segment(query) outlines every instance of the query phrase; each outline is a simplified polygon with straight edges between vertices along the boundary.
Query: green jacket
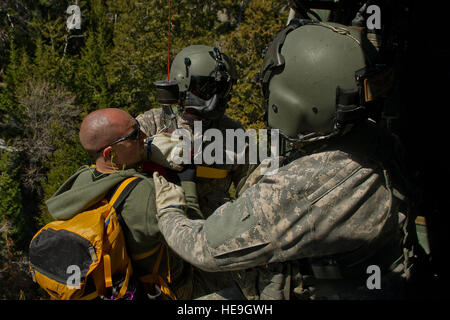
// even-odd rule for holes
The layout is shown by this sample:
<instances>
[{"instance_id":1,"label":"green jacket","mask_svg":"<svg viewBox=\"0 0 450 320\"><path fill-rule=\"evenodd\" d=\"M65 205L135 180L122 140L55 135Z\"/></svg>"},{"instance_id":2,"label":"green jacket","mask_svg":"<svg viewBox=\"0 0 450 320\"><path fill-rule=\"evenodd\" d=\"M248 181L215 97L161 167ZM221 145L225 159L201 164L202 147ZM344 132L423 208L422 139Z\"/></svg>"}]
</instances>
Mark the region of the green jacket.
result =
<instances>
[{"instance_id":1,"label":"green jacket","mask_svg":"<svg viewBox=\"0 0 450 320\"><path fill-rule=\"evenodd\" d=\"M138 172L134 169L130 169L114 172L94 181L94 168L82 167L62 185L46 203L49 211L53 218L63 220L68 219L85 210L105 197L112 188L128 177L135 176L143 178L135 187L123 203L121 214L126 225L124 232L128 250L131 257L141 257L134 260L134 271L138 276L150 273L157 258L157 253L141 259L160 243L165 241L159 231L156 214L154 183L152 177ZM177 287L177 282L181 284L190 267L171 251L170 258L170 274L173 281L173 286ZM182 186L185 191L189 215L194 217L199 212L196 195L195 184L191 182L183 182ZM160 270L164 276L167 272L167 258L162 258Z\"/></svg>"}]
</instances>

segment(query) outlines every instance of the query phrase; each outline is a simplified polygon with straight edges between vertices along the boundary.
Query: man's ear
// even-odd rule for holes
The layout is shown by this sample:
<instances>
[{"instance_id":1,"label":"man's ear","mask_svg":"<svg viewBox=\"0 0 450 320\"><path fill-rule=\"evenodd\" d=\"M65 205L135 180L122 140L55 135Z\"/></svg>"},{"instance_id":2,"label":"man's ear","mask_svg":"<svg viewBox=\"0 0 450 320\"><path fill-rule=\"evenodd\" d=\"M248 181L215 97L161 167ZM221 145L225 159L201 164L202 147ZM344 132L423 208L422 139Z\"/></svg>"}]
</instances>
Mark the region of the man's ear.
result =
<instances>
[{"instance_id":1,"label":"man's ear","mask_svg":"<svg viewBox=\"0 0 450 320\"><path fill-rule=\"evenodd\" d=\"M105 161L109 161L114 157L114 153L111 146L109 146L104 149L103 148L102 154Z\"/></svg>"}]
</instances>

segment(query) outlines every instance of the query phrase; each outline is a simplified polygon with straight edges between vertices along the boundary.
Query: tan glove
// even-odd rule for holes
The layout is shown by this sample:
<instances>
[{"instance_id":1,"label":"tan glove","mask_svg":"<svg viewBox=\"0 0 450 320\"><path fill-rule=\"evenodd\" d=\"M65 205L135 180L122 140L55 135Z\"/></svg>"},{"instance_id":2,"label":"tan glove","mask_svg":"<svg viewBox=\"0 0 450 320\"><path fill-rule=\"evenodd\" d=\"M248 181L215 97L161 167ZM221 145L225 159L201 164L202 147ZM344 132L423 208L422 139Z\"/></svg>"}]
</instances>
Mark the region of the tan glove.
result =
<instances>
[{"instance_id":1,"label":"tan glove","mask_svg":"<svg viewBox=\"0 0 450 320\"><path fill-rule=\"evenodd\" d=\"M164 167L179 171L183 170L183 165L174 162L175 157L183 157L183 149L181 146L181 140L171 140L171 133L160 133L150 137L153 138L151 145L151 152L149 160L150 160Z\"/></svg>"},{"instance_id":2,"label":"tan glove","mask_svg":"<svg viewBox=\"0 0 450 320\"><path fill-rule=\"evenodd\" d=\"M186 204L185 197L183 189L179 186L169 182L163 177L158 174L159 173L154 171L153 176L155 188L156 199L157 219L165 213L170 211L183 213L185 212Z\"/></svg>"}]
</instances>

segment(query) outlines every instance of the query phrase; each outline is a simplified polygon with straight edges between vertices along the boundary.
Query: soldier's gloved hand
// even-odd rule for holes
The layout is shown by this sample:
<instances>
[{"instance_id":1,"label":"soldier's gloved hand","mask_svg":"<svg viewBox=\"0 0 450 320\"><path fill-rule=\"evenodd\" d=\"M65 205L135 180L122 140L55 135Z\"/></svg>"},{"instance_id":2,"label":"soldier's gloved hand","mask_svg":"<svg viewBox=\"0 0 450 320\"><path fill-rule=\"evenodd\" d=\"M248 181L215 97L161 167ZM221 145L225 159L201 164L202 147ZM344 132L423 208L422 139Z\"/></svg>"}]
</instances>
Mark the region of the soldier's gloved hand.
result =
<instances>
[{"instance_id":1,"label":"soldier's gloved hand","mask_svg":"<svg viewBox=\"0 0 450 320\"><path fill-rule=\"evenodd\" d=\"M156 213L157 218L161 217L164 213L169 212L178 212L183 213L185 212L186 204L184 192L180 186L173 184L169 182L163 177L158 174L158 172L154 172L153 176L155 188L157 215Z\"/></svg>"},{"instance_id":2,"label":"soldier's gloved hand","mask_svg":"<svg viewBox=\"0 0 450 320\"><path fill-rule=\"evenodd\" d=\"M195 182L196 172L196 166L192 164L185 166L182 171L177 172L177 175L181 182L182 181L186 181Z\"/></svg>"},{"instance_id":3,"label":"soldier's gloved hand","mask_svg":"<svg viewBox=\"0 0 450 320\"><path fill-rule=\"evenodd\" d=\"M147 155L148 159L164 167L179 171L183 169L183 165L176 163L176 157L181 158L183 150L180 146L180 140L172 140L172 137L170 133L161 133L153 136L147 139Z\"/></svg>"}]
</instances>

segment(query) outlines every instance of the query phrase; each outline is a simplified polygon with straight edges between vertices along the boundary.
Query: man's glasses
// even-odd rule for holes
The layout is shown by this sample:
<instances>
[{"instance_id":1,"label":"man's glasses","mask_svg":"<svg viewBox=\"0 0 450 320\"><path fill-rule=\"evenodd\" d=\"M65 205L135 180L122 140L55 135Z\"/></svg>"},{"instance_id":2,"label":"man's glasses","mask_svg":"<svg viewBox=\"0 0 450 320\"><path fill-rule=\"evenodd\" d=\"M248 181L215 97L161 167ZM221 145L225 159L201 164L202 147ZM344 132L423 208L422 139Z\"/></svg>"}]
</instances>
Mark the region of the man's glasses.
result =
<instances>
[{"instance_id":1,"label":"man's glasses","mask_svg":"<svg viewBox=\"0 0 450 320\"><path fill-rule=\"evenodd\" d=\"M97 152L101 152L103 150L108 147L126 140L137 140L140 136L140 125L138 121L136 119L136 125L134 130L128 135L124 137L120 138L116 140L104 147L98 150Z\"/></svg>"}]
</instances>

